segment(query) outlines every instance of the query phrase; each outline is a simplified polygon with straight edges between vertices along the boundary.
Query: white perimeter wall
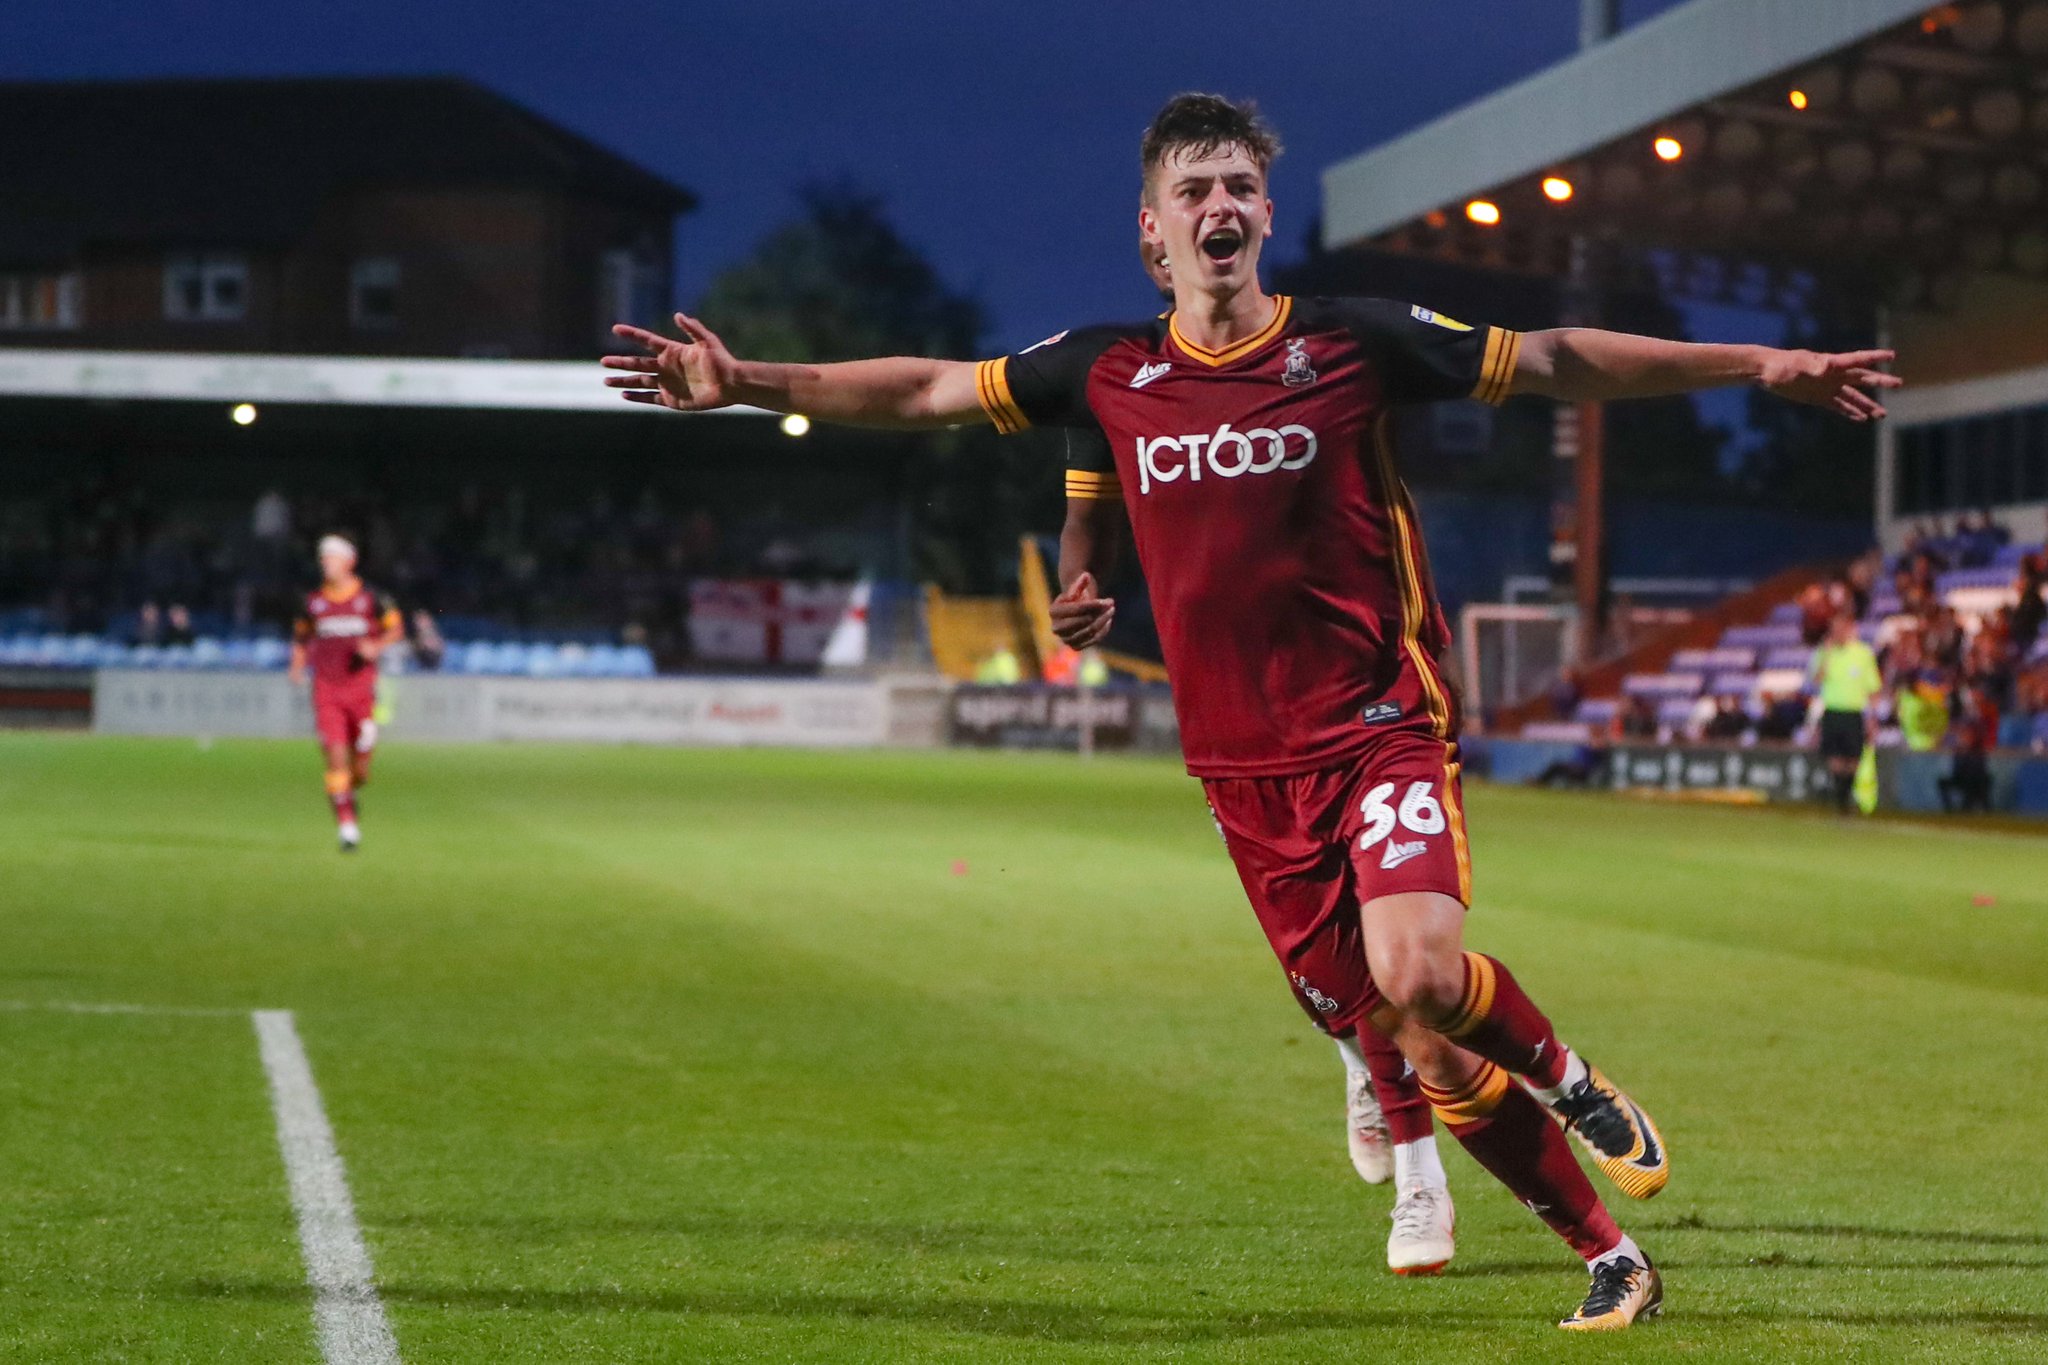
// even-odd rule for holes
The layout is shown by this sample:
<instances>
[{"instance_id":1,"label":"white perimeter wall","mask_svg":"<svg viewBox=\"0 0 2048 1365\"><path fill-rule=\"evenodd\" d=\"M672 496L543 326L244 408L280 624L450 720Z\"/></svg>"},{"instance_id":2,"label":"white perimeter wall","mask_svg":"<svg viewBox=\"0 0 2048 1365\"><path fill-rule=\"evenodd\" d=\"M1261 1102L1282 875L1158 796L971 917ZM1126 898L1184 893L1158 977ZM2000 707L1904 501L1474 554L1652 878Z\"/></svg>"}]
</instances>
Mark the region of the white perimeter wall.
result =
<instances>
[{"instance_id":1,"label":"white perimeter wall","mask_svg":"<svg viewBox=\"0 0 2048 1365\"><path fill-rule=\"evenodd\" d=\"M827 747L939 744L944 738L944 688L922 682L680 679L616 680L530 679L409 675L385 680L391 716L384 733L391 738L436 741L518 741ZM96 673L93 730L106 734L302 738L313 736L309 696L278 673L205 672L105 669Z\"/></svg>"}]
</instances>

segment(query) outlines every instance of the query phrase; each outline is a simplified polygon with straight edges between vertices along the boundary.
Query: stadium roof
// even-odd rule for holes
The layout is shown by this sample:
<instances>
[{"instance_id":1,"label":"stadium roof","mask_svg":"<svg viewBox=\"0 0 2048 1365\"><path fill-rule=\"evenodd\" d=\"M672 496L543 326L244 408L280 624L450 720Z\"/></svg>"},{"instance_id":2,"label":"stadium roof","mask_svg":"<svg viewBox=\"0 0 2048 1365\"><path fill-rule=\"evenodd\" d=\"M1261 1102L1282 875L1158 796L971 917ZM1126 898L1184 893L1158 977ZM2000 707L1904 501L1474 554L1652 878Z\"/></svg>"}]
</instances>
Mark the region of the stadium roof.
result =
<instances>
[{"instance_id":1,"label":"stadium roof","mask_svg":"<svg viewBox=\"0 0 2048 1365\"><path fill-rule=\"evenodd\" d=\"M1327 247L1363 246L1545 274L1563 273L1572 235L1588 233L1637 246L1718 253L1774 265L1853 264L1933 277L1956 268L2048 275L2048 236L2040 227L2048 173L2048 0L1929 5L1925 0L1696 0L1324 173L1324 236ZM1474 199L1498 210L1493 225L1467 217ZM1546 180L1565 182L1561 199L1546 191Z\"/></svg>"},{"instance_id":2,"label":"stadium roof","mask_svg":"<svg viewBox=\"0 0 2048 1365\"><path fill-rule=\"evenodd\" d=\"M484 87L455 77L321 78L0 83L0 166L4 166L7 212L0 216L0 260L27 264L89 244L175 241L259 245L291 241L336 194L367 186L482 186L550 189L677 214L695 207L692 193Z\"/></svg>"},{"instance_id":3,"label":"stadium roof","mask_svg":"<svg viewBox=\"0 0 2048 1365\"><path fill-rule=\"evenodd\" d=\"M0 397L199 401L643 413L662 410L624 401L603 383L605 371L593 362L418 359L0 349ZM735 407L716 411L739 415L771 415L757 408Z\"/></svg>"}]
</instances>

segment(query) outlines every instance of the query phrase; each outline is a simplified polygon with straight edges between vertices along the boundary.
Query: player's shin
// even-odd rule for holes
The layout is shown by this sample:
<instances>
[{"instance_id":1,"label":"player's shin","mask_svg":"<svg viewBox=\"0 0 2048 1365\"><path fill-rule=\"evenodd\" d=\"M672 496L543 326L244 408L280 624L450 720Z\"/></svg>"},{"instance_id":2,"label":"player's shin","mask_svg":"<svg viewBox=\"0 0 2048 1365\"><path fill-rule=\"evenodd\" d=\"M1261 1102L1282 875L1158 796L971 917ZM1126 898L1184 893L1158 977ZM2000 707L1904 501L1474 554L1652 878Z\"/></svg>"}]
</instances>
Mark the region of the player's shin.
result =
<instances>
[{"instance_id":1,"label":"player's shin","mask_svg":"<svg viewBox=\"0 0 2048 1365\"><path fill-rule=\"evenodd\" d=\"M1357 1037L1359 1049L1365 1059L1386 1125L1390 1141L1397 1147L1433 1137L1432 1117L1418 1078L1393 1040L1368 1027L1360 1027Z\"/></svg>"},{"instance_id":2,"label":"player's shin","mask_svg":"<svg viewBox=\"0 0 2048 1365\"><path fill-rule=\"evenodd\" d=\"M1456 1008L1435 1023L1438 1030L1464 1048L1543 1090L1565 1085L1573 1060L1558 1039L1549 1019L1533 1002L1505 966L1487 955L1463 952L1463 988Z\"/></svg>"},{"instance_id":3,"label":"player's shin","mask_svg":"<svg viewBox=\"0 0 2048 1365\"><path fill-rule=\"evenodd\" d=\"M1447 1088L1424 1083L1424 1090L1437 1115L1469 1154L1589 1263L1613 1251L1624 1238L1580 1167L1565 1136L1541 1106L1494 1063L1481 1060L1466 1079Z\"/></svg>"},{"instance_id":4,"label":"player's shin","mask_svg":"<svg viewBox=\"0 0 2048 1365\"><path fill-rule=\"evenodd\" d=\"M357 818L352 780L350 771L329 769L325 776L325 785L338 825L347 826L355 824Z\"/></svg>"}]
</instances>

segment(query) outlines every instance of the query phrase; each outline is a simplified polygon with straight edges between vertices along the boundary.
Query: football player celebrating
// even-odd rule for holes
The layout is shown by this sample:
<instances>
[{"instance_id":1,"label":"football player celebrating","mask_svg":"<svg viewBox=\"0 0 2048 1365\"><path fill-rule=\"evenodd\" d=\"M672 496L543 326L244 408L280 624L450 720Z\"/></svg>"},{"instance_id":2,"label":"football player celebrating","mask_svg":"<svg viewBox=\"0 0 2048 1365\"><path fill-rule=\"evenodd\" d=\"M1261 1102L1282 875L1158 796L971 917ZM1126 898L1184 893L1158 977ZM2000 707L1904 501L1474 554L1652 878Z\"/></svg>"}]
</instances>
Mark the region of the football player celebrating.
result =
<instances>
[{"instance_id":1,"label":"football player celebrating","mask_svg":"<svg viewBox=\"0 0 2048 1365\"><path fill-rule=\"evenodd\" d=\"M1645 1252L1618 1227L1574 1160L1560 1123L1625 1194L1649 1198L1669 1179L1666 1145L1643 1107L1569 1048L1506 966L1463 945L1471 893L1454 700L1440 670L1450 640L1392 448L1391 410L1400 404L1532 394L1569 401L1610 401L1748 384L1861 421L1884 415L1872 391L1894 386L1884 350L1831 355L1744 345L1691 345L1585 328L1518 333L1381 300L1297 300L1264 292L1256 268L1274 219L1266 181L1278 140L1250 107L1205 94L1170 100L1142 140L1140 231L1164 243L1176 299L1172 313L1149 322L1070 330L1016 355L975 363L901 357L822 365L744 362L698 321L678 314L679 340L621 324L615 332L645 352L604 359L628 399L690 412L743 403L843 423L914 428L987 422L1008 433L1035 425L1100 430L1111 465L1069 471L1069 491L1122 498L1153 602L1189 771L1201 780L1253 908L1303 1009L1335 1037L1375 1027L1396 1039L1435 1110L1465 1148L1586 1260L1592 1284L1564 1328L1622 1329L1662 1308L1662 1283Z\"/></svg>"},{"instance_id":2,"label":"football player celebrating","mask_svg":"<svg viewBox=\"0 0 2048 1365\"><path fill-rule=\"evenodd\" d=\"M335 816L341 851L352 852L360 846L361 838L355 795L368 781L378 731L374 715L379 659L383 651L403 638L402 618L390 598L372 590L356 575L357 550L348 539L330 533L317 545L323 585L304 599L295 622L289 669L293 685L303 684L310 674L315 728L325 762L325 785Z\"/></svg>"},{"instance_id":3,"label":"football player celebrating","mask_svg":"<svg viewBox=\"0 0 2048 1365\"><path fill-rule=\"evenodd\" d=\"M1345 1072L1346 1143L1353 1168L1368 1185L1394 1181L1396 1194L1386 1252L1388 1269L1402 1276L1439 1275L1455 1255L1455 1213L1428 1106L1415 1073L1389 1038L1373 1028L1334 1040ZM1105 638L1113 621L1113 607L1098 589L1113 573L1129 530L1122 503L1084 476L1069 495L1061 536L1058 572L1063 591L1050 605L1054 635L1075 651L1092 648ZM1100 431L1070 428L1066 432L1068 469L1084 471L1113 468ZM1173 296L1170 266L1161 241L1147 235L1140 240L1140 260L1149 278L1170 303Z\"/></svg>"}]
</instances>

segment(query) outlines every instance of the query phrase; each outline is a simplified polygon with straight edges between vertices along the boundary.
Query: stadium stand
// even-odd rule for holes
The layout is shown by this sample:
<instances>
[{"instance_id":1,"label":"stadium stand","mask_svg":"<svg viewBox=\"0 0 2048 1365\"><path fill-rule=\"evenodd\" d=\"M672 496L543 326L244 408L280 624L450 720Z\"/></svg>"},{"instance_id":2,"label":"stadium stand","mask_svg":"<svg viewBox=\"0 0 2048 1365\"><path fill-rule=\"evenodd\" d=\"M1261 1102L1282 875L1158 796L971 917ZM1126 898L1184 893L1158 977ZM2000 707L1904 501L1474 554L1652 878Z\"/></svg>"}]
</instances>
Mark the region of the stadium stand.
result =
<instances>
[{"instance_id":1,"label":"stadium stand","mask_svg":"<svg viewBox=\"0 0 2048 1365\"><path fill-rule=\"evenodd\" d=\"M1924 534L1902 553L1883 559L1875 552L1839 574L1807 582L1786 597L1787 581L1775 581L1778 596L1760 622L1726 625L1712 644L1670 649L1663 665L1626 671L1612 692L1596 690L1579 701L1570 716L1530 721L1521 731L1526 737L1583 742L1624 736L1669 742L1723 739L1754 743L1773 717L1797 706L1802 737L1812 699L1808 670L1814 641L1829 612L1814 612L1809 603L1853 609L1861 602L1859 634L1878 651L1887 686L1879 743L1932 747L1900 724L1900 693L1911 689L1964 731L1966 722L1979 722L1998 748L2048 750L2048 639L2041 630L2048 586L2048 546L2002 543L1987 549L1978 526L1947 535ZM1734 699L1743 724L1736 733L1708 732L1726 697Z\"/></svg>"}]
</instances>

